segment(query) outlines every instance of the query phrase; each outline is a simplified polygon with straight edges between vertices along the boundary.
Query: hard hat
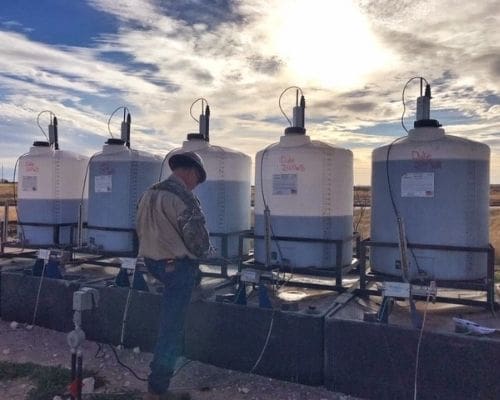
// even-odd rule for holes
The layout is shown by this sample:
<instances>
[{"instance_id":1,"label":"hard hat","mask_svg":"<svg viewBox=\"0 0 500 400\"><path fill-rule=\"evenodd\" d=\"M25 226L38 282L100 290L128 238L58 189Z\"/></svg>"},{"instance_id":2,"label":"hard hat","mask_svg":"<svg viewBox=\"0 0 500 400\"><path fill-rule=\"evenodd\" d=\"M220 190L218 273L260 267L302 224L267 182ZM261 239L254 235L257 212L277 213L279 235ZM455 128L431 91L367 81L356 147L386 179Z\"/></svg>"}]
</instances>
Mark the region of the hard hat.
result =
<instances>
[{"instance_id":1,"label":"hard hat","mask_svg":"<svg viewBox=\"0 0 500 400\"><path fill-rule=\"evenodd\" d=\"M197 183L203 183L206 179L206 173L203 161L199 155L193 152L185 152L179 153L173 155L169 160L169 165L172 171L180 167L193 167L197 168L200 174L200 181Z\"/></svg>"}]
</instances>

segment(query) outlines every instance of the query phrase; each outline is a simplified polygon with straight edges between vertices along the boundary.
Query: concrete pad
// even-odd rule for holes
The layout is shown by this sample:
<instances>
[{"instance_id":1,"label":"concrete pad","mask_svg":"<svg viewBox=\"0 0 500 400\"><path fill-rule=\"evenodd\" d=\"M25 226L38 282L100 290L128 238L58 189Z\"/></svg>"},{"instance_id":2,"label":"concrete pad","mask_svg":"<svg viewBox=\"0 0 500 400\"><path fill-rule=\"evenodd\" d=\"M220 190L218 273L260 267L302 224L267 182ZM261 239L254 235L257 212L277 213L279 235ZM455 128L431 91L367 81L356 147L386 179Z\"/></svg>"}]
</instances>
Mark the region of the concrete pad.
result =
<instances>
[{"instance_id":1,"label":"concrete pad","mask_svg":"<svg viewBox=\"0 0 500 400\"><path fill-rule=\"evenodd\" d=\"M73 324L72 320L73 316L72 305L73 293L80 288L80 282L77 280L62 280L58 279L44 278L42 283L35 324L41 326L51 329L64 332L70 332L73 328ZM37 294L40 284L40 278L25 274L23 271L7 271L1 273L1 282L0 299L2 311L2 319L32 324Z\"/></svg>"},{"instance_id":2,"label":"concrete pad","mask_svg":"<svg viewBox=\"0 0 500 400\"><path fill-rule=\"evenodd\" d=\"M285 288L270 297L275 309L259 308L255 297L248 299L248 306L218 302L214 298L192 304L189 311L186 329L185 348L185 355L189 358L226 368L247 372L252 371L262 352L269 334L269 340L260 362L253 372L274 378L311 385L321 385L323 381L324 347L324 317L333 306L338 295L334 292L293 288L290 283L290 287ZM279 305L287 302L294 297L299 305L299 311L282 311Z\"/></svg>"},{"instance_id":3,"label":"concrete pad","mask_svg":"<svg viewBox=\"0 0 500 400\"><path fill-rule=\"evenodd\" d=\"M375 302L357 299L335 315L329 315L325 322L325 386L329 389L371 399L413 399L417 348L420 330L411 327L408 306L403 302L396 305L388 325L372 322L363 322L363 312L370 310L376 310ZM486 326L498 326L498 319L488 312L479 308L438 304L429 306L419 354L417 385L418 399L500 399L500 371L496 366L500 357L500 335L496 334L486 337L476 337L455 333L452 317L461 314L465 318L480 322ZM418 308L423 314L425 303L419 302Z\"/></svg>"},{"instance_id":4,"label":"concrete pad","mask_svg":"<svg viewBox=\"0 0 500 400\"><path fill-rule=\"evenodd\" d=\"M99 306L95 310L84 313L82 327L89 339L97 341L116 345L120 344L123 318L129 289L118 287L103 287L95 286L99 291L100 297ZM147 292L132 290L130 294L130 298L124 333L124 346L131 348L139 346L142 351L152 351L156 342L161 306L161 296Z\"/></svg>"}]
</instances>

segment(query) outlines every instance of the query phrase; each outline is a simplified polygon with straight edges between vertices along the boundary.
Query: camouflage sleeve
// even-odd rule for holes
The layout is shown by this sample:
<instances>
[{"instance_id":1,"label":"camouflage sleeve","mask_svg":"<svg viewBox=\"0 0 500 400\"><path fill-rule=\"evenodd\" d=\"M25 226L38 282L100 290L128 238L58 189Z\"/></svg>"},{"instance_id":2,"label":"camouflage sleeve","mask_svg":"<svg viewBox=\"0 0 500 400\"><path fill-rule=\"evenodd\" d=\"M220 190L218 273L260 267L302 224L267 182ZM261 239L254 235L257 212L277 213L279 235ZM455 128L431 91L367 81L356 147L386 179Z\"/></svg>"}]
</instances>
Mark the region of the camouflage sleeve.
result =
<instances>
[{"instance_id":1,"label":"camouflage sleeve","mask_svg":"<svg viewBox=\"0 0 500 400\"><path fill-rule=\"evenodd\" d=\"M177 221L179 229L183 237L184 243L189 251L197 257L201 258L207 255L210 247L209 236L206 226L205 218L202 211L198 206L192 205L191 207L187 207L179 216Z\"/></svg>"}]
</instances>

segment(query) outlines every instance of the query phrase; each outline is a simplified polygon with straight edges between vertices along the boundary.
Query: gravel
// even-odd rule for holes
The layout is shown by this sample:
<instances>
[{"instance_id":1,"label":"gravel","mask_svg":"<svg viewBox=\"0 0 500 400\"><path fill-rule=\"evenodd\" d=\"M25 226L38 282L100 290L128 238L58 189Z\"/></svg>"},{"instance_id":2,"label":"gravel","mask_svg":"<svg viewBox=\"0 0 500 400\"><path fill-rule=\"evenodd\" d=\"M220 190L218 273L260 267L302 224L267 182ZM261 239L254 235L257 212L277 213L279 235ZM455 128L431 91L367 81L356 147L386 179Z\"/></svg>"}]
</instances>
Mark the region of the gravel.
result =
<instances>
[{"instance_id":1,"label":"gravel","mask_svg":"<svg viewBox=\"0 0 500 400\"><path fill-rule=\"evenodd\" d=\"M194 400L217 400L221 399L242 400L356 400L355 397L329 391L323 387L315 387L296 384L260 376L215 367L192 360L182 368L172 381L170 389L188 391ZM66 334L38 327L27 329L25 324L19 324L13 329L10 322L0 320L0 360L15 362L31 362L42 365L70 367L70 354L66 339ZM83 344L84 368L98 371L99 375L107 380L107 384L95 391L101 393L110 393L132 390L145 391L146 383L135 379L131 373L118 364L112 352L106 344L97 355L99 347L96 342L87 341ZM141 377L146 377L149 370L148 364L153 356L149 353L144 353L137 349L118 350L121 361L129 366ZM0 381L0 399L22 400L33 385L25 379L18 379L13 381ZM180 359L179 366L190 360Z\"/></svg>"}]
</instances>

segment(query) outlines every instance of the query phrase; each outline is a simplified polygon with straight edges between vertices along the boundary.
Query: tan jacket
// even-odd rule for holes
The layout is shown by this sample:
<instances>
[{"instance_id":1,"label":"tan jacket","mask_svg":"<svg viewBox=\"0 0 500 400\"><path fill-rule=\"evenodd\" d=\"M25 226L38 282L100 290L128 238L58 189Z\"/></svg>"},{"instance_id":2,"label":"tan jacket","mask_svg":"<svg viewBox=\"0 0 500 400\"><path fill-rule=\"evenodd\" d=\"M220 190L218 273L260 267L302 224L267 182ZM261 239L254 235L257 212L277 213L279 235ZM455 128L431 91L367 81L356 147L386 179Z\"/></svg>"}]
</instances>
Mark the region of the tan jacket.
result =
<instances>
[{"instance_id":1,"label":"tan jacket","mask_svg":"<svg viewBox=\"0 0 500 400\"><path fill-rule=\"evenodd\" d=\"M197 258L187 247L185 242L188 238L182 228L186 223L186 215L188 208L184 200L170 191L157 189L162 186L162 182L147 190L143 195L139 203L136 221L136 228L139 240L139 257L145 257L157 260L188 257L193 259ZM194 199L195 211L203 221L195 228L200 232L195 232L196 236L207 238L207 252L208 250L208 234L206 230L204 217L199 207L199 203L195 196L188 191L183 181L173 174L166 180L176 184L179 189L185 191L184 195Z\"/></svg>"}]
</instances>

